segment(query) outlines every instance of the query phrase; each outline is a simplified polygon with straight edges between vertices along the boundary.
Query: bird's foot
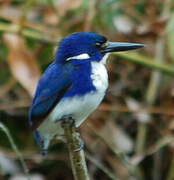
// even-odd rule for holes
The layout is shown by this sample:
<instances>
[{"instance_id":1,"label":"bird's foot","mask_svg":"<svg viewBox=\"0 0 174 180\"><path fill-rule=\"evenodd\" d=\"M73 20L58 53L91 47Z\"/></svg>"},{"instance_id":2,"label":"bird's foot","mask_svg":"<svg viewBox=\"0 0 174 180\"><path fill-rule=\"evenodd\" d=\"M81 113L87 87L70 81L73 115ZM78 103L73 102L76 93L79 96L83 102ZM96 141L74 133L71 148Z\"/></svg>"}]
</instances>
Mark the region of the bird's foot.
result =
<instances>
[{"instance_id":1,"label":"bird's foot","mask_svg":"<svg viewBox=\"0 0 174 180\"><path fill-rule=\"evenodd\" d=\"M62 126L63 128L67 128L67 127L71 128L71 130L72 132L77 134L76 137L77 138L76 141L77 143L74 148L74 152L78 152L84 148L84 143L82 139L81 139L79 135L78 130L75 126L75 121L72 117L68 116L66 116L61 119L62 121Z\"/></svg>"},{"instance_id":2,"label":"bird's foot","mask_svg":"<svg viewBox=\"0 0 174 180\"><path fill-rule=\"evenodd\" d=\"M61 120L62 120L62 126L69 125L71 127L75 127L75 121L72 117L68 116L64 116Z\"/></svg>"},{"instance_id":3,"label":"bird's foot","mask_svg":"<svg viewBox=\"0 0 174 180\"><path fill-rule=\"evenodd\" d=\"M44 156L46 156L48 154L48 150L49 142L51 142L47 139L45 139L41 141L40 148L40 153Z\"/></svg>"},{"instance_id":4,"label":"bird's foot","mask_svg":"<svg viewBox=\"0 0 174 180\"><path fill-rule=\"evenodd\" d=\"M42 156L46 156L48 154L48 150L46 149L41 149L41 154Z\"/></svg>"},{"instance_id":5,"label":"bird's foot","mask_svg":"<svg viewBox=\"0 0 174 180\"><path fill-rule=\"evenodd\" d=\"M79 147L74 150L74 152L78 152L82 150L83 148L84 150L84 142L79 136Z\"/></svg>"}]
</instances>

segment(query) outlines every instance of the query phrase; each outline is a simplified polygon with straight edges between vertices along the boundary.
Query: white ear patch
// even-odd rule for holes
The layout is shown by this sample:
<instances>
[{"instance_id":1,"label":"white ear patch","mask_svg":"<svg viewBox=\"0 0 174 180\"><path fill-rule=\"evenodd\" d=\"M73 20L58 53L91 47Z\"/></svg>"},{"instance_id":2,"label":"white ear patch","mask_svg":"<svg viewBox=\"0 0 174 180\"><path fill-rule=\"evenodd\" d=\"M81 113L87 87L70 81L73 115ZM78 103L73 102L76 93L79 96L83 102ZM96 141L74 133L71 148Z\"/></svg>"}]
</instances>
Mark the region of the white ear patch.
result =
<instances>
[{"instance_id":1,"label":"white ear patch","mask_svg":"<svg viewBox=\"0 0 174 180\"><path fill-rule=\"evenodd\" d=\"M66 59L68 61L72 59L74 59L81 60L90 58L90 56L86 53L85 53L75 56L70 57Z\"/></svg>"}]
</instances>

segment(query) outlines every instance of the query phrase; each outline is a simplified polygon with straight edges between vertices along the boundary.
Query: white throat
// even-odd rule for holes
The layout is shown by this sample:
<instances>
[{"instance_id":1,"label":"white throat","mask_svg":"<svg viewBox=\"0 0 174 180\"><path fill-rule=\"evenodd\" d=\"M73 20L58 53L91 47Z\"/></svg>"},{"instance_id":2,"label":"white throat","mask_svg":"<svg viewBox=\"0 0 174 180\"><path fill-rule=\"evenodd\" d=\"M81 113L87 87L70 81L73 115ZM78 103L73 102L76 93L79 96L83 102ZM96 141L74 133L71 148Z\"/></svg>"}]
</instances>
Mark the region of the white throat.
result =
<instances>
[{"instance_id":1,"label":"white throat","mask_svg":"<svg viewBox=\"0 0 174 180\"><path fill-rule=\"evenodd\" d=\"M106 64L107 60L107 58L108 58L110 53L106 53L100 62L103 64Z\"/></svg>"},{"instance_id":2,"label":"white throat","mask_svg":"<svg viewBox=\"0 0 174 180\"><path fill-rule=\"evenodd\" d=\"M91 61L92 71L91 77L92 81L93 85L94 85L98 92L103 92L104 94L108 86L108 76L107 71L104 64L102 63L104 62L99 61L101 62L94 61L92 63Z\"/></svg>"}]
</instances>

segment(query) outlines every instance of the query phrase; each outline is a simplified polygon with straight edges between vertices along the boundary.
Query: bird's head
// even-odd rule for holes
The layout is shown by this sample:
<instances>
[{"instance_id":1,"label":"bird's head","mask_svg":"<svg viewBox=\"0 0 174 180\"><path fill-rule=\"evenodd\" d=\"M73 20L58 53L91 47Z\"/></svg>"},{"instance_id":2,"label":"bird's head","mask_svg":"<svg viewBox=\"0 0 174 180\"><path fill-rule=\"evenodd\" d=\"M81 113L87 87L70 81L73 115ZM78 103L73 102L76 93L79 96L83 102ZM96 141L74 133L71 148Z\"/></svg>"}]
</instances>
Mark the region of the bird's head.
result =
<instances>
[{"instance_id":1,"label":"bird's head","mask_svg":"<svg viewBox=\"0 0 174 180\"><path fill-rule=\"evenodd\" d=\"M77 64L85 62L85 60L90 61L88 60L95 61L102 61L105 55L110 54L108 53L114 52L130 50L142 47L144 46L143 44L135 43L112 42L109 42L106 37L103 36L99 34L91 32L77 32L72 34L71 34L62 39L56 52L56 61L60 62L61 63L65 63L70 61L74 63L75 64Z\"/></svg>"}]
</instances>

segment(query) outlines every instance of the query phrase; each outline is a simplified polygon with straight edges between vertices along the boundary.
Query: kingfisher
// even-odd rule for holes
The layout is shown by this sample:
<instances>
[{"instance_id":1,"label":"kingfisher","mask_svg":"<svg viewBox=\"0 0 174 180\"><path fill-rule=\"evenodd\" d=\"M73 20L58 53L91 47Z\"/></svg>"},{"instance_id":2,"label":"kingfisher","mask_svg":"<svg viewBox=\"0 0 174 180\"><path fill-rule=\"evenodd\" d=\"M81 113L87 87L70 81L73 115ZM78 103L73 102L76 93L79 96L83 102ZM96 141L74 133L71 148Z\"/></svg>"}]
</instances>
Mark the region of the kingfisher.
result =
<instances>
[{"instance_id":1,"label":"kingfisher","mask_svg":"<svg viewBox=\"0 0 174 180\"><path fill-rule=\"evenodd\" d=\"M109 54L113 52L131 50L143 47L144 45L139 43L117 42L109 42L105 36L92 32L75 32L65 37L60 41L59 46L56 51L54 60L48 67L39 80L36 90L29 112L29 122L34 134L36 141L41 147L44 153L46 152L52 139L56 137L64 137L64 130L61 125L63 118L69 118L73 119L76 127L79 127L84 120L97 108L105 96L108 85L108 74L105 65Z\"/></svg>"}]
</instances>

